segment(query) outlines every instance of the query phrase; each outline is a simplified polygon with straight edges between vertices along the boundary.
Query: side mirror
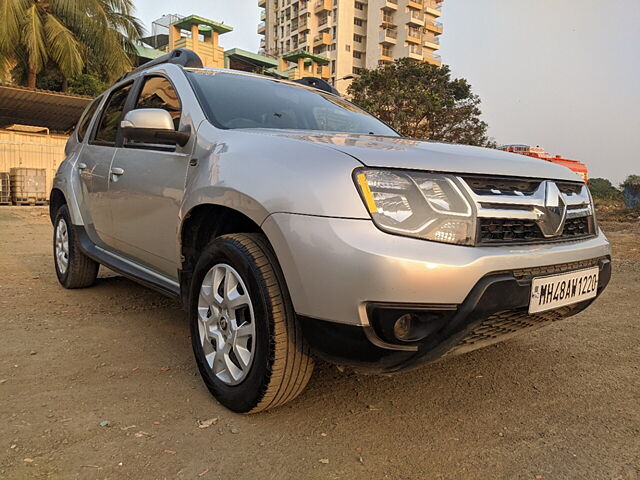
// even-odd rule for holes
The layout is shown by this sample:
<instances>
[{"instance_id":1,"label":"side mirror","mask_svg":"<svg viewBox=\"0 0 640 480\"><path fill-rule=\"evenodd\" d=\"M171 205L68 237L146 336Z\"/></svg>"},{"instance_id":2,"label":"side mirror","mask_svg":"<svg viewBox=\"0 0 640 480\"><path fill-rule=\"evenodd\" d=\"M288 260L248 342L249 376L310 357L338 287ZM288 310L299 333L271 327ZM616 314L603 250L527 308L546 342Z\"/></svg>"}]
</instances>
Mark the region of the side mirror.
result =
<instances>
[{"instance_id":1,"label":"side mirror","mask_svg":"<svg viewBox=\"0 0 640 480\"><path fill-rule=\"evenodd\" d=\"M175 131L173 120L169 113L162 109L149 108L145 109L130 110L125 116L120 125L124 136L127 139L139 142L155 144L160 143L172 143L181 146L185 146L189 140L190 136L190 131Z\"/></svg>"}]
</instances>

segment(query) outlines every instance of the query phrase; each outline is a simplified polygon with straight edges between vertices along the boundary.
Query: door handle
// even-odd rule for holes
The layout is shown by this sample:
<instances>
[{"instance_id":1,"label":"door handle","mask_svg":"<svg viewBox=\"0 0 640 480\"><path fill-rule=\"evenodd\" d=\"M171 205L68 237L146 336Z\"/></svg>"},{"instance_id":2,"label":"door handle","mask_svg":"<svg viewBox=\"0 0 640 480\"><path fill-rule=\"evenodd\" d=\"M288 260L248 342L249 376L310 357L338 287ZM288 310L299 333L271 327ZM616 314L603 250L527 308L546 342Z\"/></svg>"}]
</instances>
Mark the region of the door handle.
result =
<instances>
[{"instance_id":1,"label":"door handle","mask_svg":"<svg viewBox=\"0 0 640 480\"><path fill-rule=\"evenodd\" d=\"M81 163L78 164L77 168L81 171L85 170L87 167L87 165L86 164L81 162Z\"/></svg>"},{"instance_id":2,"label":"door handle","mask_svg":"<svg viewBox=\"0 0 640 480\"><path fill-rule=\"evenodd\" d=\"M118 176L120 176L124 174L125 173L124 169L116 167L111 169L111 174Z\"/></svg>"}]
</instances>

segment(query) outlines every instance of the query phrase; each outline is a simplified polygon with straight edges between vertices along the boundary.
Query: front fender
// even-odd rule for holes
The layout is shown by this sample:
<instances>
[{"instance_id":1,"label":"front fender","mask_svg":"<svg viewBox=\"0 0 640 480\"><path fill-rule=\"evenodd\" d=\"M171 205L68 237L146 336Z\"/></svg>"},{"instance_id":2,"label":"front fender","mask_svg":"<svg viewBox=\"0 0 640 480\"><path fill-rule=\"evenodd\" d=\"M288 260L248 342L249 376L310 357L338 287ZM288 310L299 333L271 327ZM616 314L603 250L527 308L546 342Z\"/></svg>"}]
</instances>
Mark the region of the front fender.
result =
<instances>
[{"instance_id":1,"label":"front fender","mask_svg":"<svg viewBox=\"0 0 640 480\"><path fill-rule=\"evenodd\" d=\"M369 219L369 215L353 183L352 174L354 169L363 165L354 158L323 144L314 144L293 139L239 130L220 130L205 121L198 130L198 139L194 154L197 165L189 167L182 213L186 214L193 207L202 203L223 205L243 213L259 225L271 214L280 212L319 216Z\"/></svg>"}]
</instances>

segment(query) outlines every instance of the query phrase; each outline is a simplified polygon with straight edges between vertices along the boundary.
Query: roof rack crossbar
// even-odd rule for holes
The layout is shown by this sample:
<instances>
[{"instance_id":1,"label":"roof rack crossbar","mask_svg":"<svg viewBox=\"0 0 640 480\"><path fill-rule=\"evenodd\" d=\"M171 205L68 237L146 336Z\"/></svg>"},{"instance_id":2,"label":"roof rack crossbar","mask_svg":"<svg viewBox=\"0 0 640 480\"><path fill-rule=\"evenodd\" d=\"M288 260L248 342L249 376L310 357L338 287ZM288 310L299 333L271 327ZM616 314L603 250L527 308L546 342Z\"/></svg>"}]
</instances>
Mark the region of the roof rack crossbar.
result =
<instances>
[{"instance_id":1,"label":"roof rack crossbar","mask_svg":"<svg viewBox=\"0 0 640 480\"><path fill-rule=\"evenodd\" d=\"M176 49L165 55L159 57L143 64L122 76L119 80L122 80L132 75L150 68L154 66L166 63L176 64L186 68L203 68L203 63L199 56L193 50L181 48L183 49Z\"/></svg>"}]
</instances>

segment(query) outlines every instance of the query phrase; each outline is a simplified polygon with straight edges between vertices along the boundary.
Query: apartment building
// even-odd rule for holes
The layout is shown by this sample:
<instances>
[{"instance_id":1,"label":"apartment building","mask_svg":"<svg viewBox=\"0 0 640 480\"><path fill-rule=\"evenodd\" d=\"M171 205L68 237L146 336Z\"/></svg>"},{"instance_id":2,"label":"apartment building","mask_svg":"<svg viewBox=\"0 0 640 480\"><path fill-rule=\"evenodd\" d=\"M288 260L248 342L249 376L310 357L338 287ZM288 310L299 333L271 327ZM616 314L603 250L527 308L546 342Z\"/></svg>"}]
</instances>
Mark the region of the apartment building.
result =
<instances>
[{"instance_id":1,"label":"apartment building","mask_svg":"<svg viewBox=\"0 0 640 480\"><path fill-rule=\"evenodd\" d=\"M258 4L262 9L258 33L262 35L261 48L263 53L276 57L286 57L293 52L305 52L329 60L328 73L330 81L341 91L345 91L352 78L364 68L374 68L381 64L389 63L398 58L408 57L438 65L442 63L436 52L439 48L439 35L443 33L442 25L438 20L441 15L442 0L259 0Z\"/></svg>"}]
</instances>

